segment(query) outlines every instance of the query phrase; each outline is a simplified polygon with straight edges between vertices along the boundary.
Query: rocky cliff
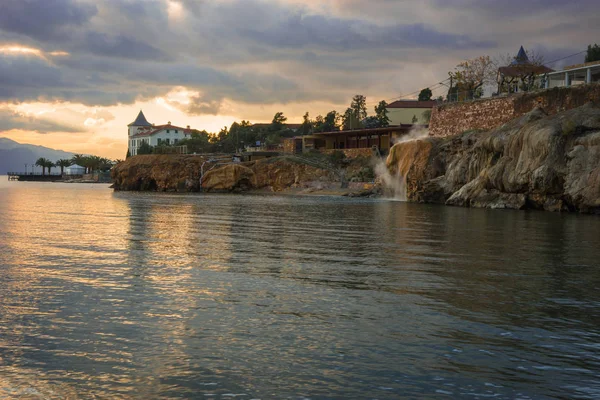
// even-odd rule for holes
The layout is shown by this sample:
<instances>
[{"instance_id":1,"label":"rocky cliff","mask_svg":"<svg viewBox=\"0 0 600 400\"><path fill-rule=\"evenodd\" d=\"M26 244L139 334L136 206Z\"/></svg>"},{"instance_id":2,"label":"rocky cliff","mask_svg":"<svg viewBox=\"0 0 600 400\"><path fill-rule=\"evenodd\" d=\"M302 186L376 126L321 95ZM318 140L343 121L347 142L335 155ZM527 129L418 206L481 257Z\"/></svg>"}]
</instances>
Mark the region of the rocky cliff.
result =
<instances>
[{"instance_id":1,"label":"rocky cliff","mask_svg":"<svg viewBox=\"0 0 600 400\"><path fill-rule=\"evenodd\" d=\"M283 158L266 159L247 163L220 165L216 165L207 161L205 157L192 155L144 155L131 157L113 168L114 190L144 190L189 192L200 191L213 192L224 192L241 191L253 189L270 189L275 192L291 187L301 187L311 182L319 181L334 182L340 179L330 170L318 168ZM201 180L201 171L205 172Z\"/></svg>"},{"instance_id":2,"label":"rocky cliff","mask_svg":"<svg viewBox=\"0 0 600 400\"><path fill-rule=\"evenodd\" d=\"M600 108L589 103L581 107L550 116L538 108L496 129L484 132L473 131L446 138L432 138L396 144L391 150L386 163L389 170L406 181L407 197L408 201L439 203L471 207L524 209L531 208L553 211L577 211L589 213L600 213Z\"/></svg>"}]
</instances>

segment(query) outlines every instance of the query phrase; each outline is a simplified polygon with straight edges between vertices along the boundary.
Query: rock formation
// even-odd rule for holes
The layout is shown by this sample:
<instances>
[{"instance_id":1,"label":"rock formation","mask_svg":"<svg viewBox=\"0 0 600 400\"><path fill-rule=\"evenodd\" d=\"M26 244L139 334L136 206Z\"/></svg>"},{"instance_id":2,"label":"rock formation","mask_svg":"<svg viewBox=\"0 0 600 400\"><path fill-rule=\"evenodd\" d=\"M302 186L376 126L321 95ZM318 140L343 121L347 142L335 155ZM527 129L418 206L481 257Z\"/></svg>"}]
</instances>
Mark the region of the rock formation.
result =
<instances>
[{"instance_id":1,"label":"rock formation","mask_svg":"<svg viewBox=\"0 0 600 400\"><path fill-rule=\"evenodd\" d=\"M291 187L302 187L310 182L321 181L334 182L340 180L333 172L282 158L274 158L245 163L233 163L219 166L209 162L203 156L189 155L139 155L130 158L114 167L112 173L114 190L141 190L189 192L200 191L201 171L203 171L202 182L202 190L206 192L227 192L269 188L273 191L278 191Z\"/></svg>"},{"instance_id":2,"label":"rock formation","mask_svg":"<svg viewBox=\"0 0 600 400\"><path fill-rule=\"evenodd\" d=\"M550 116L538 108L496 129L483 132L472 131L445 138L430 138L396 144L390 151L386 164L392 174L398 173L406 179L407 197L408 201L439 203L471 207L525 209L532 208L553 211L566 210L600 214L600 108L589 103L581 107Z\"/></svg>"}]
</instances>

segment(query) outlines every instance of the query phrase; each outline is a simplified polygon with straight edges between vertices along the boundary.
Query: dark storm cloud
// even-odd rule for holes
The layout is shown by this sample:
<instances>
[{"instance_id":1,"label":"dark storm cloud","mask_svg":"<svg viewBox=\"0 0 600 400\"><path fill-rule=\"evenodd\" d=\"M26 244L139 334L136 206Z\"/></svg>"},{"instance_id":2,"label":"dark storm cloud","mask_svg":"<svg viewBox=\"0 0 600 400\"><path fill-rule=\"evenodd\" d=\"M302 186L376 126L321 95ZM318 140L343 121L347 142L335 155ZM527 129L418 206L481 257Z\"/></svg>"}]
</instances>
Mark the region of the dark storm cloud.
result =
<instances>
[{"instance_id":1,"label":"dark storm cloud","mask_svg":"<svg viewBox=\"0 0 600 400\"><path fill-rule=\"evenodd\" d=\"M505 0L501 1L493 0L435 0L435 5L443 9L451 9L468 11L500 18L509 16L513 19L518 18L529 18L543 15L549 12L554 13L566 11L572 12L576 9L578 13L587 10L593 10L597 9L598 4L596 0L579 0L575 1L553 0Z\"/></svg>"},{"instance_id":2,"label":"dark storm cloud","mask_svg":"<svg viewBox=\"0 0 600 400\"><path fill-rule=\"evenodd\" d=\"M138 60L163 60L167 58L165 53L149 44L121 35L109 35L102 33L94 32L90 32L85 35L85 40L77 46L83 51L88 51L93 54L103 56L130 58Z\"/></svg>"},{"instance_id":3,"label":"dark storm cloud","mask_svg":"<svg viewBox=\"0 0 600 400\"><path fill-rule=\"evenodd\" d=\"M564 2L534 0L529 2L478 0L424 0L418 4L386 0L367 2L356 0L328 0L299 6L299 1L269 0L235 0L219 1L179 0L183 13L174 16L167 0L0 0L0 43L18 43L46 51L61 50L69 52L69 56L44 59L24 55L9 57L0 53L0 101L65 100L92 105L127 103L163 95L179 85L200 93L185 110L192 114L218 113L225 99L254 104L266 104L317 101L339 102L355 92L370 90L399 91L442 78L461 60L483 54L491 55L516 52L520 44L555 55L581 46L571 38L560 43L560 36L587 29L589 35L600 30L589 23L592 12L581 18L583 28L566 13ZM567 4L588 11L593 2L582 0ZM513 23L520 18L529 18L526 23Z\"/></svg>"},{"instance_id":4,"label":"dark storm cloud","mask_svg":"<svg viewBox=\"0 0 600 400\"><path fill-rule=\"evenodd\" d=\"M320 48L337 51L400 47L463 48L475 48L492 47L495 43L488 41L479 41L472 39L465 35L446 34L438 31L433 27L428 27L423 24L380 26L357 20L346 20L318 15L311 15L293 14L282 20L277 21L276 25L264 27L259 26L245 28L241 31L245 36L257 42L277 47L284 47L297 49L312 48Z\"/></svg>"},{"instance_id":5,"label":"dark storm cloud","mask_svg":"<svg viewBox=\"0 0 600 400\"><path fill-rule=\"evenodd\" d=\"M43 41L64 36L70 27L83 25L97 13L97 8L92 4L82 3L72 0L1 0L0 5L0 29L5 31L19 33Z\"/></svg>"}]
</instances>

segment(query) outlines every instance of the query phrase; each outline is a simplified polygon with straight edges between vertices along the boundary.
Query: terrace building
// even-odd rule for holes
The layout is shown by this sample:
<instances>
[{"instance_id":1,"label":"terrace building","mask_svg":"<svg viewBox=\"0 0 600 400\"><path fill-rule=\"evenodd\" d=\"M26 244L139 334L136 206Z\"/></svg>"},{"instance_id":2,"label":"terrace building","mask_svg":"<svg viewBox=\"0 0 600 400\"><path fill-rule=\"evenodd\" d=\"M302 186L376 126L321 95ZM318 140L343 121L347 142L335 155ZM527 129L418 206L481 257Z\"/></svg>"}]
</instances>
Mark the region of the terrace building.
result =
<instances>
[{"instance_id":1,"label":"terrace building","mask_svg":"<svg viewBox=\"0 0 600 400\"><path fill-rule=\"evenodd\" d=\"M550 72L542 77L545 83L545 88L563 87L567 87L598 82L600 82L600 61L595 61L582 64L572 65L564 68L563 70Z\"/></svg>"}]
</instances>

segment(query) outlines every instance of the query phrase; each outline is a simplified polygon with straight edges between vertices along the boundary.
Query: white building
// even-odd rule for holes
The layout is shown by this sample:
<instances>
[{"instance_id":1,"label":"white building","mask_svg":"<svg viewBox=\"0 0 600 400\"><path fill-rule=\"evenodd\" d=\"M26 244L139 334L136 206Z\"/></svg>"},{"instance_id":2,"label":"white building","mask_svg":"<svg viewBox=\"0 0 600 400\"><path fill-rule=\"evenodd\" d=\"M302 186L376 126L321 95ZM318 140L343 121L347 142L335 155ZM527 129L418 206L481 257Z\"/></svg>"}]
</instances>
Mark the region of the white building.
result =
<instances>
[{"instance_id":1,"label":"white building","mask_svg":"<svg viewBox=\"0 0 600 400\"><path fill-rule=\"evenodd\" d=\"M135 121L128 125L128 148L130 156L136 155L140 146L145 142L151 146L166 145L175 145L183 139L190 138L193 131L189 125L185 128L172 125L169 121L168 124L156 126L147 121L142 111L140 111Z\"/></svg>"},{"instance_id":2,"label":"white building","mask_svg":"<svg viewBox=\"0 0 600 400\"><path fill-rule=\"evenodd\" d=\"M82 175L86 173L86 168L82 166L76 165L78 164L74 164L70 166L65 168L65 174L68 175Z\"/></svg>"}]
</instances>

